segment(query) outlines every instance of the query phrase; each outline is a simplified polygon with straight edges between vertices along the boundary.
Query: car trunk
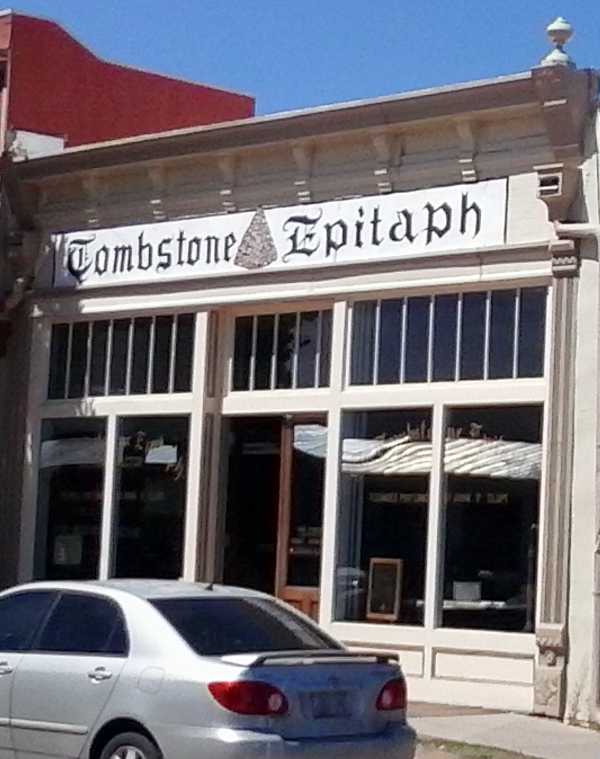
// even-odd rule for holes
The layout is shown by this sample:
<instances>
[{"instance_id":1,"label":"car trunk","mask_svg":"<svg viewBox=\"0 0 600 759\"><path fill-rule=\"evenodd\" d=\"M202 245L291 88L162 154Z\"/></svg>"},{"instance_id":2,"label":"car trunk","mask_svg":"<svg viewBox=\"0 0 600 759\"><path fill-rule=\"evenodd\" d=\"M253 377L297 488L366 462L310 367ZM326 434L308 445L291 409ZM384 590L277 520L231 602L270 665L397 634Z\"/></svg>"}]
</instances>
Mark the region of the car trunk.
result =
<instances>
[{"instance_id":1,"label":"car trunk","mask_svg":"<svg viewBox=\"0 0 600 759\"><path fill-rule=\"evenodd\" d=\"M343 651L314 653L307 652L269 655L243 655L223 657L222 661L239 666L235 679L263 681L277 687L287 698L289 709L287 715L269 718L269 727L286 739L313 738L366 735L381 732L392 721L404 720L403 711L387 712L377 710L375 703L384 684L399 675L399 670L392 657L351 654Z\"/></svg>"}]
</instances>

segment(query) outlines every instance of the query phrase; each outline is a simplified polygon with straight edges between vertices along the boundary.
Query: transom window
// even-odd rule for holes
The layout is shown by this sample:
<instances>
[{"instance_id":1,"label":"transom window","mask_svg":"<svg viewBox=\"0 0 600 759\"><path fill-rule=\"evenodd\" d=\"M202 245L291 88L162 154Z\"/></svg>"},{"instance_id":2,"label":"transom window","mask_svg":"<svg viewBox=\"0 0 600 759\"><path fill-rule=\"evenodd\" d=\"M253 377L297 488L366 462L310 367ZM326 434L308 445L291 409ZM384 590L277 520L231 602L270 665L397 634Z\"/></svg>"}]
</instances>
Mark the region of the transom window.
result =
<instances>
[{"instance_id":1,"label":"transom window","mask_svg":"<svg viewBox=\"0 0 600 759\"><path fill-rule=\"evenodd\" d=\"M184 314L95 321L53 325L52 331L48 399L80 398L90 396L190 392L195 325L193 313Z\"/></svg>"},{"instance_id":2,"label":"transom window","mask_svg":"<svg viewBox=\"0 0 600 759\"><path fill-rule=\"evenodd\" d=\"M332 310L308 311L237 317L235 324L235 342L232 385L232 389L237 391L329 387Z\"/></svg>"},{"instance_id":3,"label":"transom window","mask_svg":"<svg viewBox=\"0 0 600 759\"><path fill-rule=\"evenodd\" d=\"M350 383L354 385L393 384L399 383L537 377L543 376L547 288L517 289L414 297L356 302L352 308L352 329Z\"/></svg>"}]
</instances>

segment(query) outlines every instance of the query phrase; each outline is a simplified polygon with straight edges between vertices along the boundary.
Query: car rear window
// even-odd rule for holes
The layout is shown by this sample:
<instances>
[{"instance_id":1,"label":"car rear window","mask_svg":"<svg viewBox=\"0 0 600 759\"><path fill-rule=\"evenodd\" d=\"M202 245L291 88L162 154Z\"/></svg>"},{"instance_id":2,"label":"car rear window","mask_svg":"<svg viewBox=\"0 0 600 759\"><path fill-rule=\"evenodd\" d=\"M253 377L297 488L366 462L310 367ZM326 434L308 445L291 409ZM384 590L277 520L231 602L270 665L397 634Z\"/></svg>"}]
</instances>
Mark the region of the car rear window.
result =
<instances>
[{"instance_id":1,"label":"car rear window","mask_svg":"<svg viewBox=\"0 0 600 759\"><path fill-rule=\"evenodd\" d=\"M328 648L339 649L339 644L303 620L300 616L288 611L275 602L257 598L192 598L158 599L150 601L166 618L196 653L207 656L221 656L245 653L297 650L311 650Z\"/></svg>"}]
</instances>

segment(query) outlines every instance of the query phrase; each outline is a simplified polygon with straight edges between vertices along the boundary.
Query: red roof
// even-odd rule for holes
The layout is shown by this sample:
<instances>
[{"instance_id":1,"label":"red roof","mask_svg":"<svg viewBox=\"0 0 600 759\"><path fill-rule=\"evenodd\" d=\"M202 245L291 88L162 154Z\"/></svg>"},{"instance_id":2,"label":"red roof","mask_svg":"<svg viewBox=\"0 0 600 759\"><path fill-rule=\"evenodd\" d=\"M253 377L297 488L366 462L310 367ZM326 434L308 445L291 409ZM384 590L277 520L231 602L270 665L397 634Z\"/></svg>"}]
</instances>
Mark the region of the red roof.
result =
<instances>
[{"instance_id":1,"label":"red roof","mask_svg":"<svg viewBox=\"0 0 600 759\"><path fill-rule=\"evenodd\" d=\"M7 125L9 129L22 130L65 138L66 145L71 146L246 118L254 115L254 98L126 67L101 60L78 42L56 23L13 13L8 13L0 19L0 51L7 51L9 62L9 99Z\"/></svg>"}]
</instances>

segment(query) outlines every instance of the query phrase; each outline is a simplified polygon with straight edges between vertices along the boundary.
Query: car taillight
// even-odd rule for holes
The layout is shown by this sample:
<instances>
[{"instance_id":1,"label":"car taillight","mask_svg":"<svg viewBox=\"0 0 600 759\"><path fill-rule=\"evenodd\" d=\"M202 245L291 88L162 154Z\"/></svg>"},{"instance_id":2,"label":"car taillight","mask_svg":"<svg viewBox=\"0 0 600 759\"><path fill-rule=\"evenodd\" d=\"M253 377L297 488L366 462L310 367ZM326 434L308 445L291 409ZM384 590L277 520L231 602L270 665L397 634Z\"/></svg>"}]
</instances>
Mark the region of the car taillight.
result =
<instances>
[{"instance_id":1,"label":"car taillight","mask_svg":"<svg viewBox=\"0 0 600 759\"><path fill-rule=\"evenodd\" d=\"M288 702L284 694L277 688L267 683L256 681L233 681L231 682L213 682L208 685L209 691L218 703L225 708L238 714L268 716L282 716L288 712Z\"/></svg>"},{"instance_id":2,"label":"car taillight","mask_svg":"<svg viewBox=\"0 0 600 759\"><path fill-rule=\"evenodd\" d=\"M383 687L380 692L376 702L376 708L381 711L389 711L405 709L407 700L406 684L404 678L400 677L388 681Z\"/></svg>"}]
</instances>

